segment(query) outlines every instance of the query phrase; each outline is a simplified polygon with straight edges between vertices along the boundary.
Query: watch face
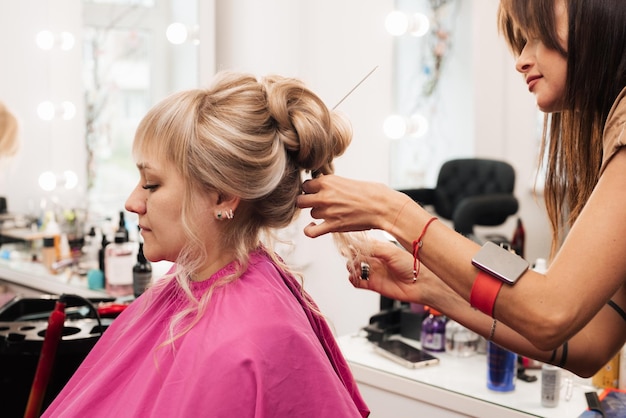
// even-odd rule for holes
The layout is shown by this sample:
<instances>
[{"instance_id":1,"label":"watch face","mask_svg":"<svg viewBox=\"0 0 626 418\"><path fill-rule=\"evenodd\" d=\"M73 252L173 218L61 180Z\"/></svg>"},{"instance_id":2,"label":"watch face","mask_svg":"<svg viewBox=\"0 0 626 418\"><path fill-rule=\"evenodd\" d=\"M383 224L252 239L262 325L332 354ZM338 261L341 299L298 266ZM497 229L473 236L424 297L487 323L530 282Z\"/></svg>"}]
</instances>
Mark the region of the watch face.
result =
<instances>
[{"instance_id":1,"label":"watch face","mask_svg":"<svg viewBox=\"0 0 626 418\"><path fill-rule=\"evenodd\" d=\"M529 267L529 263L524 259L513 253L508 251L492 242L486 242L472 260L472 264L478 268L503 281L510 284L514 284Z\"/></svg>"}]
</instances>

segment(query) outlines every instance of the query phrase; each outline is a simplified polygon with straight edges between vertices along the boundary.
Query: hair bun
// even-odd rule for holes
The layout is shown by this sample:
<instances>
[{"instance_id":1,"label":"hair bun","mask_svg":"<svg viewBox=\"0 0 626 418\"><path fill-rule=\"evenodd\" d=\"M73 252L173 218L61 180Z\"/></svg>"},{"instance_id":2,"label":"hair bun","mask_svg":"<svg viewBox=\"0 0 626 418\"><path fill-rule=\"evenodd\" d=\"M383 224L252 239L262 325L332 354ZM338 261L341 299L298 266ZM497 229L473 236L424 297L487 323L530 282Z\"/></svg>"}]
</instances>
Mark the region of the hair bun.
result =
<instances>
[{"instance_id":1,"label":"hair bun","mask_svg":"<svg viewBox=\"0 0 626 418\"><path fill-rule=\"evenodd\" d=\"M321 174L329 174L333 172L332 160L344 153L352 139L352 131L349 122L338 113L330 110L318 96L306 87L300 80L278 76L268 76L262 80L266 90L268 107L270 114L277 123L277 135L291 159L299 168L312 171L314 176Z\"/></svg>"}]
</instances>

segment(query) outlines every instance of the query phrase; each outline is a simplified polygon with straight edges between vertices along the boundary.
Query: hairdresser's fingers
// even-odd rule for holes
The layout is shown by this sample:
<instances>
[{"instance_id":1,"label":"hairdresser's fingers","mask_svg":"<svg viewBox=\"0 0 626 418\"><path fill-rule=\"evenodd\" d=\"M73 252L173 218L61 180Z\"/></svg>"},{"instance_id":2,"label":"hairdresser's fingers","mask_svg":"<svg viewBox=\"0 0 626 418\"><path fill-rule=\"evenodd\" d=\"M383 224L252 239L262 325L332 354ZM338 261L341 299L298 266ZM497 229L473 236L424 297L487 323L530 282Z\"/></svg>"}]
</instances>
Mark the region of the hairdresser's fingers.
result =
<instances>
[{"instance_id":1,"label":"hairdresser's fingers","mask_svg":"<svg viewBox=\"0 0 626 418\"><path fill-rule=\"evenodd\" d=\"M315 206L317 203L318 197L313 194L302 194L297 196L296 201L296 206L301 209L311 208Z\"/></svg>"},{"instance_id":2,"label":"hairdresser's fingers","mask_svg":"<svg viewBox=\"0 0 626 418\"><path fill-rule=\"evenodd\" d=\"M317 179L311 179L304 181L301 187L303 192L306 194L310 194L317 193L321 188L321 182Z\"/></svg>"},{"instance_id":3,"label":"hairdresser's fingers","mask_svg":"<svg viewBox=\"0 0 626 418\"><path fill-rule=\"evenodd\" d=\"M318 224L314 222L309 223L304 229L304 232L307 237L314 238L318 237L327 233L332 232L331 228L329 228L327 223L323 221Z\"/></svg>"},{"instance_id":4,"label":"hairdresser's fingers","mask_svg":"<svg viewBox=\"0 0 626 418\"><path fill-rule=\"evenodd\" d=\"M410 253L389 242L381 241L375 241L371 243L369 256L350 260L346 264L350 281L354 287L371 290L393 299L419 303L422 297L422 290L418 280L413 278L413 258ZM420 277L424 276L420 271Z\"/></svg>"}]
</instances>

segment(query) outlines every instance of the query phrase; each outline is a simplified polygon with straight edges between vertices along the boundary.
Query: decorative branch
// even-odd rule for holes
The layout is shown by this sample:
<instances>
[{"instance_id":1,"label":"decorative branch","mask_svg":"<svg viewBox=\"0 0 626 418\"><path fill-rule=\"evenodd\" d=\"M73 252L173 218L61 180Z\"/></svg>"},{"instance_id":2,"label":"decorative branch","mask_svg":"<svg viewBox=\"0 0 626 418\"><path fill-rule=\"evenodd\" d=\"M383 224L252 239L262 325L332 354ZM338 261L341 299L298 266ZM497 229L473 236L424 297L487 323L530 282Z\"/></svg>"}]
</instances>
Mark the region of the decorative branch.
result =
<instances>
[{"instance_id":1,"label":"decorative branch","mask_svg":"<svg viewBox=\"0 0 626 418\"><path fill-rule=\"evenodd\" d=\"M431 34L429 38L429 47L430 54L429 61L432 61L432 65L424 65L424 71L427 77L422 90L422 95L428 97L432 95L436 89L439 82L446 56L450 49L452 38L452 29L444 27L444 19L447 5L457 2L454 0L429 0L430 6L433 13Z\"/></svg>"}]
</instances>

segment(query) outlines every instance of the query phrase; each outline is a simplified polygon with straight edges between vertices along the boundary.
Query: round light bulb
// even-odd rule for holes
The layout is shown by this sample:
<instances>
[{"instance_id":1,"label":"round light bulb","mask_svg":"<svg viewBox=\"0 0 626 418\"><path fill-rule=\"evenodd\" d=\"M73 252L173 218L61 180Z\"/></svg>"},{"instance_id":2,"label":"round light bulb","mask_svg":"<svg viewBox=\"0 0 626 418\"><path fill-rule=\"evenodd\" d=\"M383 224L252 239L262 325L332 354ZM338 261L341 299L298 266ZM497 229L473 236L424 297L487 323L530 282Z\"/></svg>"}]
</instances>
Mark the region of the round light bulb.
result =
<instances>
[{"instance_id":1,"label":"round light bulb","mask_svg":"<svg viewBox=\"0 0 626 418\"><path fill-rule=\"evenodd\" d=\"M56 178L55 174L51 171L45 171L40 174L38 181L40 187L45 191L51 191L55 189L56 187Z\"/></svg>"},{"instance_id":2,"label":"round light bulb","mask_svg":"<svg viewBox=\"0 0 626 418\"><path fill-rule=\"evenodd\" d=\"M402 35L408 31L409 25L409 20L408 16L404 13L400 11L393 11L386 16L385 23L385 27L388 32L389 33L394 36L398 36Z\"/></svg>"},{"instance_id":3,"label":"round light bulb","mask_svg":"<svg viewBox=\"0 0 626 418\"><path fill-rule=\"evenodd\" d=\"M424 116L420 114L415 114L410 117L410 124L409 133L411 136L419 138L424 136L428 132L429 128L429 124L428 119Z\"/></svg>"},{"instance_id":4,"label":"round light bulb","mask_svg":"<svg viewBox=\"0 0 626 418\"><path fill-rule=\"evenodd\" d=\"M65 188L69 190L72 189L76 188L78 184L78 177L76 173L75 172L70 170L65 170L67 171L64 171L65 184Z\"/></svg>"},{"instance_id":5,"label":"round light bulb","mask_svg":"<svg viewBox=\"0 0 626 418\"><path fill-rule=\"evenodd\" d=\"M55 115L55 108L54 104L50 101L43 101L38 105L37 109L37 113L41 120L49 121L53 119Z\"/></svg>"},{"instance_id":6,"label":"round light bulb","mask_svg":"<svg viewBox=\"0 0 626 418\"><path fill-rule=\"evenodd\" d=\"M65 51L71 50L74 47L75 43L75 38L73 34L69 32L65 31L64 31L60 33L60 48Z\"/></svg>"},{"instance_id":7,"label":"round light bulb","mask_svg":"<svg viewBox=\"0 0 626 418\"><path fill-rule=\"evenodd\" d=\"M411 21L409 32L412 36L417 37L421 37L427 34L430 28L430 22L429 18L425 15L421 13L417 13L412 16Z\"/></svg>"},{"instance_id":8,"label":"round light bulb","mask_svg":"<svg viewBox=\"0 0 626 418\"><path fill-rule=\"evenodd\" d=\"M55 39L54 34L48 30L44 30L37 33L36 38L36 43L38 47L44 50L50 50L54 47Z\"/></svg>"},{"instance_id":9,"label":"round light bulb","mask_svg":"<svg viewBox=\"0 0 626 418\"><path fill-rule=\"evenodd\" d=\"M181 23L176 22L169 25L166 31L166 36L169 42L176 45L184 43L186 40L188 35L188 31L185 25Z\"/></svg>"},{"instance_id":10,"label":"round light bulb","mask_svg":"<svg viewBox=\"0 0 626 418\"><path fill-rule=\"evenodd\" d=\"M386 118L383 125L383 130L385 134L388 138L394 139L398 139L404 137L407 131L407 123L405 118L399 115L391 115Z\"/></svg>"},{"instance_id":11,"label":"round light bulb","mask_svg":"<svg viewBox=\"0 0 626 418\"><path fill-rule=\"evenodd\" d=\"M62 119L66 120L70 120L74 118L76 114L76 107L72 102L68 101L63 101L60 106L61 108L61 115Z\"/></svg>"}]
</instances>

